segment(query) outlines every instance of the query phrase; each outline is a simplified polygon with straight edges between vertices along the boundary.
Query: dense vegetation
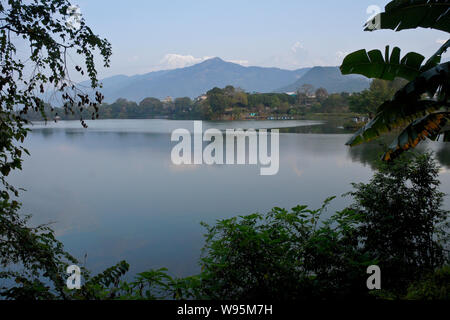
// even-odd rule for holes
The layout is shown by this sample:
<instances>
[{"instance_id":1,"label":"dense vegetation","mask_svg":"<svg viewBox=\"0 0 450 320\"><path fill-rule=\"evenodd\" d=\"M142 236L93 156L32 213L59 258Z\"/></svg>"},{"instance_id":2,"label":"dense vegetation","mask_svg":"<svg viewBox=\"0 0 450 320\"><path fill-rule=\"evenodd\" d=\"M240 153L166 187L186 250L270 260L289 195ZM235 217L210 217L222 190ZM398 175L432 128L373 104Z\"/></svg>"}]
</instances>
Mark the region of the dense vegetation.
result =
<instances>
[{"instance_id":1,"label":"dense vegetation","mask_svg":"<svg viewBox=\"0 0 450 320\"><path fill-rule=\"evenodd\" d=\"M359 93L356 93L349 97L349 107L350 111L361 114L365 114L372 118L373 118L375 114L378 107L384 102L393 98L395 93L400 89L405 86L407 82L403 79L399 78L395 78L393 81L386 80L374 79L371 83L369 88Z\"/></svg>"},{"instance_id":2,"label":"dense vegetation","mask_svg":"<svg viewBox=\"0 0 450 320\"><path fill-rule=\"evenodd\" d=\"M45 300L56 296L49 293L49 285L56 291L60 298L65 298L66 294L63 289L65 282L65 266L76 261L64 251L61 243L56 240L53 232L48 226L30 227L28 223L28 217L19 214L20 204L18 200L19 190L8 183L7 178L11 172L22 168L22 155L29 152L21 145L29 132L25 127L27 121L24 116L29 111L44 112L44 102L38 97L48 86L62 95L64 109L69 111L85 105L90 106L95 118L98 104L102 102L103 97L97 92L94 100L90 99L90 95L78 89L71 81L68 74L71 70L88 75L92 89L98 88L97 74L94 54L98 52L105 66L109 65L111 53L110 44L93 33L82 18L76 27L68 23L70 2L66 0L39 0L33 1L11 0L5 1L1 0L0 5L0 150L0 277L3 287L2 296L8 298L29 298L35 296ZM67 65L67 54L76 52L85 66ZM31 50L18 50L24 46L28 46Z\"/></svg>"},{"instance_id":3,"label":"dense vegetation","mask_svg":"<svg viewBox=\"0 0 450 320\"><path fill-rule=\"evenodd\" d=\"M388 161L395 158L408 149L413 148L421 141L427 139L435 140L442 136L444 142L450 141L450 131L447 125L450 118L450 62L441 63L441 58L450 46L449 39L424 63L425 57L415 52L409 52L400 60L401 51L397 46L391 51L387 45L384 57L380 50L372 50L368 52L363 49L350 54L344 59L341 68L342 74L359 74L372 78L386 80L393 80L399 77L409 82L396 92L393 98L384 101L378 107L372 120L363 127L346 143L352 146L375 139L381 135L397 128L403 129L383 156L384 160ZM406 29L427 28L450 32L450 2L446 0L413 0L407 1L395 0L386 4L385 11L366 23L365 31L373 31L383 29L389 29L397 31ZM369 111L373 111L373 105L369 104Z\"/></svg>"},{"instance_id":4,"label":"dense vegetation","mask_svg":"<svg viewBox=\"0 0 450 320\"><path fill-rule=\"evenodd\" d=\"M303 86L295 94L275 93L247 93L238 88L228 86L222 89L216 87L208 91L205 95L193 100L188 97L177 98L173 100L169 99L162 101L156 98L147 98L138 103L119 98L115 103L99 105L97 113L101 119L145 119L158 118L215 120L220 119L229 120L252 119L287 118L297 118L313 113L345 113L349 111L349 103L350 94L346 93L336 94L329 94L323 87L316 90L310 86ZM51 120L57 117L64 120L77 120L90 118L95 110L91 107L67 112L61 108L53 108L48 104L44 108L44 115ZM40 110L36 112L30 112L25 116L29 120L45 120ZM390 91L386 92L382 92L383 96L388 96ZM361 113L366 113L364 109L360 108Z\"/></svg>"}]
</instances>

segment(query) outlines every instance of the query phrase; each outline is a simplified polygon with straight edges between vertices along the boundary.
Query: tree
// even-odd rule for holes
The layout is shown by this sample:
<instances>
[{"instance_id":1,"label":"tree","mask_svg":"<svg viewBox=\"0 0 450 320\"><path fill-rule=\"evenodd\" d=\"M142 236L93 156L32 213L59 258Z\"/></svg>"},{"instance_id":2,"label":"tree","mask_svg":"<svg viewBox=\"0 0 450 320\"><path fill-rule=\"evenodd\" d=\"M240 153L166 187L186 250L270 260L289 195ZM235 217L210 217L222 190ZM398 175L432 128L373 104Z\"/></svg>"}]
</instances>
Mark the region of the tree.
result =
<instances>
[{"instance_id":1,"label":"tree","mask_svg":"<svg viewBox=\"0 0 450 320\"><path fill-rule=\"evenodd\" d=\"M449 262L445 254L447 244L445 238L449 212L442 209L444 194L437 189L440 183L438 178L439 168L430 154L415 155L412 160L402 156L396 162L382 164L372 178L369 183L352 184L356 190L350 193L356 199L352 207L362 218L361 223L357 229L358 237L364 245L361 254L368 254L374 259L383 271L383 288L399 296L406 294L406 289L416 280Z\"/></svg>"},{"instance_id":2,"label":"tree","mask_svg":"<svg viewBox=\"0 0 450 320\"><path fill-rule=\"evenodd\" d=\"M403 130L389 147L388 151L383 155L383 159L387 161L395 158L405 151L416 146L419 142L427 138L436 139L442 135L444 141L450 141L450 128L446 126L450 117L450 62L440 63L442 54L450 47L450 40L445 43L424 63L425 57L415 52L410 52L400 59L400 50L397 46L391 52L389 46L386 47L384 57L380 50L360 50L346 56L341 66L341 73L346 74L361 74L370 78L392 80L398 77L410 81L407 85L397 91L393 98L385 102L379 106L373 119L356 133L346 144L353 146L373 139L400 126ZM393 0L386 5L385 12L381 13L366 23L365 30L370 31L381 29L391 29L396 31L419 28L431 28L450 33L450 4L448 0L413 0L409 1Z\"/></svg>"},{"instance_id":3,"label":"tree","mask_svg":"<svg viewBox=\"0 0 450 320\"><path fill-rule=\"evenodd\" d=\"M248 104L248 100L247 95L246 93L242 91L239 91L234 94L232 104L235 105L236 105L242 108L246 107Z\"/></svg>"},{"instance_id":4,"label":"tree","mask_svg":"<svg viewBox=\"0 0 450 320\"><path fill-rule=\"evenodd\" d=\"M392 81L385 80L375 79L371 82L369 89L364 90L360 93L355 93L349 97L349 102L350 110L357 113L368 114L371 119L375 114L377 109L383 102L393 98L395 93L400 89L406 85L407 81L401 78L397 78Z\"/></svg>"},{"instance_id":5,"label":"tree","mask_svg":"<svg viewBox=\"0 0 450 320\"><path fill-rule=\"evenodd\" d=\"M326 89L321 87L322 88L318 88L315 92L315 95L318 101L321 102L327 98L328 97L328 93Z\"/></svg>"},{"instance_id":6,"label":"tree","mask_svg":"<svg viewBox=\"0 0 450 320\"><path fill-rule=\"evenodd\" d=\"M348 111L348 100L345 98L340 94L331 94L323 101L320 108L322 113L323 112L331 113L334 112L344 112Z\"/></svg>"},{"instance_id":7,"label":"tree","mask_svg":"<svg viewBox=\"0 0 450 320\"><path fill-rule=\"evenodd\" d=\"M434 273L423 276L420 280L415 282L409 288L405 299L412 300L449 300L450 294L450 266L446 266L439 269L434 272Z\"/></svg>"},{"instance_id":8,"label":"tree","mask_svg":"<svg viewBox=\"0 0 450 320\"><path fill-rule=\"evenodd\" d=\"M309 97L313 94L314 91L314 87L310 84L305 84L301 86L298 91L305 94L305 95Z\"/></svg>"},{"instance_id":9,"label":"tree","mask_svg":"<svg viewBox=\"0 0 450 320\"><path fill-rule=\"evenodd\" d=\"M1 61L0 90L0 167L2 188L0 194L0 266L2 270L0 277L18 285L0 293L7 297L13 296L32 299L49 298L54 296L65 297L63 275L65 264L75 260L64 252L61 244L55 238L52 230L45 226L30 228L27 224L28 218L19 216L20 203L14 199L19 195L18 190L7 182L6 178L12 170L21 169L23 152L29 153L21 144L27 136L26 120L25 116L29 110L41 112L45 118L45 107L42 95L47 90L56 90L60 95L65 111L71 113L78 109L80 113L87 107L92 107L92 118L98 117L98 106L103 100L102 94L96 91L94 97L78 88L69 78L69 69L78 72L82 75L87 74L93 89L99 86L94 58L95 50L99 52L105 67L110 65L111 47L108 41L94 34L82 18L76 26L67 22L70 15L71 3L67 0L38 0L32 1L11 0L0 2L0 57ZM85 66L68 65L66 57L71 52L77 54ZM18 53L17 47L18 43L27 45L31 50ZM81 125L87 126L81 118ZM34 70L28 78L29 70ZM22 270L16 266L23 266Z\"/></svg>"},{"instance_id":10,"label":"tree","mask_svg":"<svg viewBox=\"0 0 450 320\"><path fill-rule=\"evenodd\" d=\"M188 97L182 97L180 98L176 98L174 104L175 102L175 111L178 112L184 111L189 109L192 105L192 100Z\"/></svg>"},{"instance_id":11,"label":"tree","mask_svg":"<svg viewBox=\"0 0 450 320\"><path fill-rule=\"evenodd\" d=\"M310 98L314 91L314 87L312 85L308 84L303 84L297 91L297 101L299 105L305 105L308 103L308 99Z\"/></svg>"},{"instance_id":12,"label":"tree","mask_svg":"<svg viewBox=\"0 0 450 320\"><path fill-rule=\"evenodd\" d=\"M278 112L281 114L287 114L288 112L290 107L288 103L286 102L281 102L278 108Z\"/></svg>"},{"instance_id":13,"label":"tree","mask_svg":"<svg viewBox=\"0 0 450 320\"><path fill-rule=\"evenodd\" d=\"M161 113L163 109L163 105L162 103L159 99L150 97L142 100L139 104L139 106L143 113L151 115L157 115Z\"/></svg>"},{"instance_id":14,"label":"tree","mask_svg":"<svg viewBox=\"0 0 450 320\"><path fill-rule=\"evenodd\" d=\"M229 86L225 88L227 89L221 89L217 87L216 87L212 89L207 92L208 101L211 109L214 114L222 114L227 105L229 105L231 101L231 99L229 95L225 95L228 93L234 92L234 88L231 86Z\"/></svg>"}]
</instances>

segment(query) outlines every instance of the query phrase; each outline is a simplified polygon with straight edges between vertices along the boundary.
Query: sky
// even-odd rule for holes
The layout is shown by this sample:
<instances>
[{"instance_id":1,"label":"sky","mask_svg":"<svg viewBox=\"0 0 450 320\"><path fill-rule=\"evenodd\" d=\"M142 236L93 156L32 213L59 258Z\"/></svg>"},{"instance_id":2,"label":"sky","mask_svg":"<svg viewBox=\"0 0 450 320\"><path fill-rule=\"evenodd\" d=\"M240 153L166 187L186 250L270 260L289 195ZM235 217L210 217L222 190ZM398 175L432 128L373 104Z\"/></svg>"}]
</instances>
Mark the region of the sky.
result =
<instances>
[{"instance_id":1,"label":"sky","mask_svg":"<svg viewBox=\"0 0 450 320\"><path fill-rule=\"evenodd\" d=\"M386 45L399 46L404 54L412 50L430 57L449 36L444 32L428 29L398 31L382 30L371 32L363 32L363 25L371 15L370 8L377 5L381 10L390 1L342 0L242 0L238 1L194 0L189 1L173 0L130 0L126 1L110 0L72 0L73 4L78 5L87 24L98 34L111 42L113 51L111 68L99 68L99 77L103 78L117 74L134 75L159 70L178 68L195 64L212 57L217 57L246 66L276 67L290 70L314 66L336 66L341 64L343 57L347 54L360 49L384 49Z\"/></svg>"}]
</instances>

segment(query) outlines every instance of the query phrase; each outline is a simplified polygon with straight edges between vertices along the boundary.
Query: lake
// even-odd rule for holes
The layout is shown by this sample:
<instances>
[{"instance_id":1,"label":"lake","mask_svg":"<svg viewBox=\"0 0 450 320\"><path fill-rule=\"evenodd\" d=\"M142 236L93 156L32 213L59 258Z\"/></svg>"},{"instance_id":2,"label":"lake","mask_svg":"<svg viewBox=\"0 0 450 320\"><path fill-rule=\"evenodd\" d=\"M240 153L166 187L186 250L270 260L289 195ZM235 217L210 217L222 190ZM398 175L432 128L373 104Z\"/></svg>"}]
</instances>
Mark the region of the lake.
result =
<instances>
[{"instance_id":1,"label":"lake","mask_svg":"<svg viewBox=\"0 0 450 320\"><path fill-rule=\"evenodd\" d=\"M167 267L172 275L187 276L199 271L198 261L203 243L203 231L200 222L214 223L218 219L257 212L265 213L275 206L290 208L302 203L317 209L328 196L337 195L329 208L328 213L343 209L352 199L340 196L351 189L350 182L367 182L372 174L372 161L380 155L377 142L350 149L344 144L351 135L335 125L318 121L257 121L203 122L203 128L231 129L236 128L280 128L280 161L278 174L271 176L260 176L258 165L173 165L170 156L172 147L177 143L170 141L170 133L177 128L193 129L193 121L149 120L88 120L89 129L83 129L78 121L62 121L46 125L34 124L25 144L32 155L24 160L23 171L13 174L9 180L13 185L27 189L21 194L22 212L33 215L32 224L50 223L67 250L94 272L98 272L122 260L127 260L131 265L131 274L153 268ZM420 148L433 150L442 166L440 177L442 192L450 192L450 144L428 142ZM447 196L445 203L446 208L450 208L450 202Z\"/></svg>"}]
</instances>

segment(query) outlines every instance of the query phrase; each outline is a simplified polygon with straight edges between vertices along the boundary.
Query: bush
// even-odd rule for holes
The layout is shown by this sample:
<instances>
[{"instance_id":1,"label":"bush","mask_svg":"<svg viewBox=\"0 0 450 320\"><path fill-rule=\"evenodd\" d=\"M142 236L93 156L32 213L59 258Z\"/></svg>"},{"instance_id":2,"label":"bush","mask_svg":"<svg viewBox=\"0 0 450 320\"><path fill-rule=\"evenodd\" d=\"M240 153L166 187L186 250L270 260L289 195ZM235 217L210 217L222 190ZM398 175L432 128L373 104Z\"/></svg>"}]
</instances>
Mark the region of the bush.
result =
<instances>
[{"instance_id":1,"label":"bush","mask_svg":"<svg viewBox=\"0 0 450 320\"><path fill-rule=\"evenodd\" d=\"M445 264L445 236L448 229L446 226L448 211L441 210L444 194L438 190L439 183L438 176L439 169L435 161L430 154L416 155L413 159L402 158L392 163L384 163L368 184L354 184L356 190L350 194L356 199L352 208L360 213L362 217L361 224L358 228L358 236L363 246L362 252L366 253L378 261L383 275L383 288L401 296L409 285L426 274Z\"/></svg>"},{"instance_id":2,"label":"bush","mask_svg":"<svg viewBox=\"0 0 450 320\"><path fill-rule=\"evenodd\" d=\"M446 266L428 275L423 278L422 280L415 283L408 288L407 294L405 298L411 300L450 300L450 266Z\"/></svg>"},{"instance_id":3,"label":"bush","mask_svg":"<svg viewBox=\"0 0 450 320\"><path fill-rule=\"evenodd\" d=\"M263 299L280 300L335 297L351 295L365 295L365 271L367 266L373 263L367 256L358 255L356 239L353 234L356 220L352 211L345 210L320 224L320 218L331 198L326 200L321 209L311 210L304 206L298 206L289 211L277 207L266 215L254 214L220 221L214 226L205 225L207 232L203 258L201 259L203 280L202 287L206 295L214 299Z\"/></svg>"}]
</instances>

